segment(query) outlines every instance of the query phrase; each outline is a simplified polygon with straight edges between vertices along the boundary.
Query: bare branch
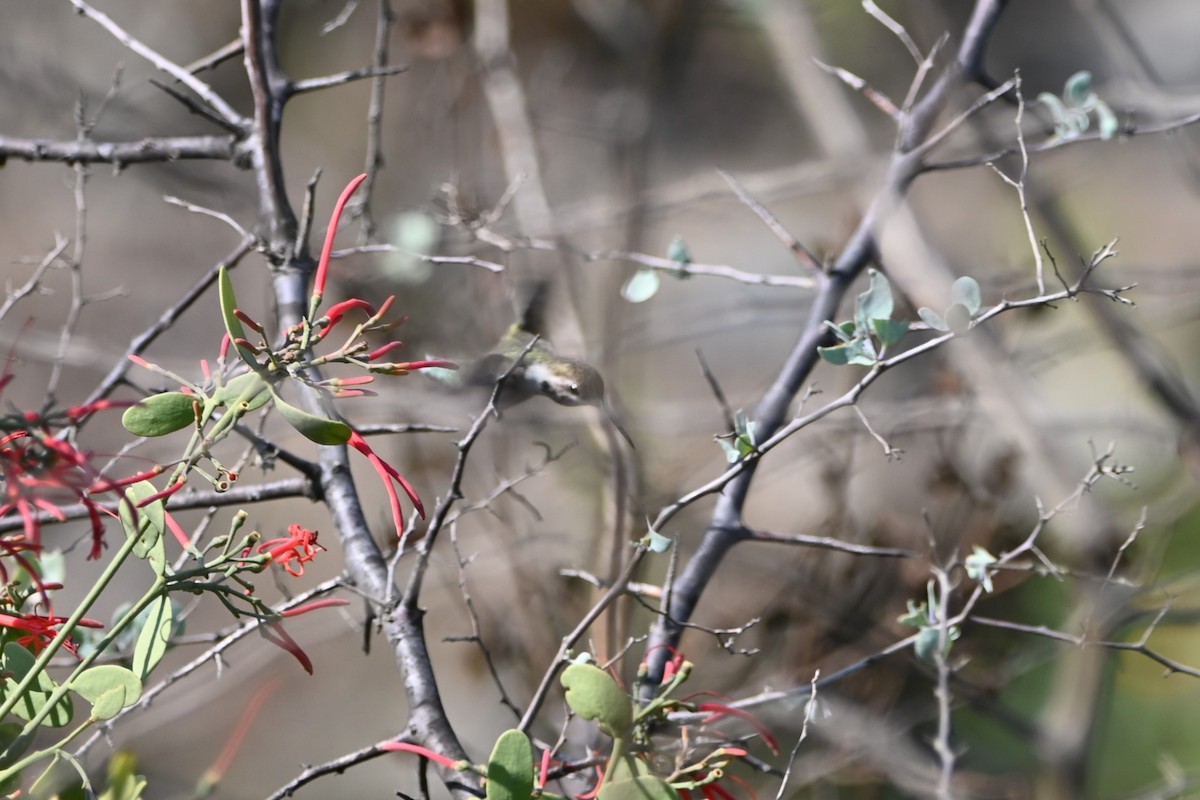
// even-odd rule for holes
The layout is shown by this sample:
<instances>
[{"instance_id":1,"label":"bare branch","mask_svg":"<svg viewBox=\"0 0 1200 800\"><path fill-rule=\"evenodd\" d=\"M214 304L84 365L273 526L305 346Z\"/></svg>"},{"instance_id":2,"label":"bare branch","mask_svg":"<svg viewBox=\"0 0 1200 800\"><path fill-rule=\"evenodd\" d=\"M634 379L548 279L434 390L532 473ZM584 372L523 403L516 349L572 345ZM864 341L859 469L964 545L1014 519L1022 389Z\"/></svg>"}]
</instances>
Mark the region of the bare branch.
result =
<instances>
[{"instance_id":1,"label":"bare branch","mask_svg":"<svg viewBox=\"0 0 1200 800\"><path fill-rule=\"evenodd\" d=\"M95 9L83 0L69 0L79 11L100 25L127 48L148 61L158 69L169 74L201 97L229 123L244 129L248 121L234 110L228 103L208 85L198 79L185 68L167 59L143 43L133 37L106 14Z\"/></svg>"},{"instance_id":2,"label":"bare branch","mask_svg":"<svg viewBox=\"0 0 1200 800\"><path fill-rule=\"evenodd\" d=\"M391 66L367 67L343 72L321 77L301 80L293 83L291 89L293 94L298 94L326 89L347 84L361 79L385 77L400 74L408 70L407 65L389 65Z\"/></svg>"},{"instance_id":3,"label":"bare branch","mask_svg":"<svg viewBox=\"0 0 1200 800\"><path fill-rule=\"evenodd\" d=\"M0 165L9 158L18 158L28 161L54 161L68 163L111 163L119 166L127 164L200 159L238 161L238 143L234 136L204 136L150 137L130 142L99 142L88 140L57 141L42 139L28 139L0 136Z\"/></svg>"}]
</instances>

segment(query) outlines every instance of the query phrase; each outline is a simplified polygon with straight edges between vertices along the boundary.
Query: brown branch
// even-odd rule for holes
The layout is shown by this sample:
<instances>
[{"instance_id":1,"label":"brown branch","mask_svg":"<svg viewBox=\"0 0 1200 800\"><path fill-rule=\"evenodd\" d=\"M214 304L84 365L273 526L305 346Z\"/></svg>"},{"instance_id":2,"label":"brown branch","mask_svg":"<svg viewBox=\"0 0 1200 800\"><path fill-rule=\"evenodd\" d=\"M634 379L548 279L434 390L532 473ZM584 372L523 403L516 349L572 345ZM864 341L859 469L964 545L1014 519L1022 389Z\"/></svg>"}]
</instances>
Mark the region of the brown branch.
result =
<instances>
[{"instance_id":1,"label":"brown branch","mask_svg":"<svg viewBox=\"0 0 1200 800\"><path fill-rule=\"evenodd\" d=\"M817 347L827 341L826 321L832 321L852 283L876 255L875 231L920 169L920 156L911 152L928 136L945 105L951 88L960 82L963 65L972 62L985 45L1004 5L1001 0L977 0L954 62L945 68L930 91L919 101L901 123L891 167L876 199L819 286L803 331L777 377L755 410L756 434L762 440L771 440L784 426L790 404L818 361ZM754 458L738 462L739 472L723 489L703 539L674 586L668 588L673 618L660 616L656 621L646 648L647 669L641 684L641 696L648 699L661 681L663 668L684 629L673 620L688 620L726 553L746 535L740 518L760 459ZM657 520L654 529L663 530Z\"/></svg>"}]
</instances>

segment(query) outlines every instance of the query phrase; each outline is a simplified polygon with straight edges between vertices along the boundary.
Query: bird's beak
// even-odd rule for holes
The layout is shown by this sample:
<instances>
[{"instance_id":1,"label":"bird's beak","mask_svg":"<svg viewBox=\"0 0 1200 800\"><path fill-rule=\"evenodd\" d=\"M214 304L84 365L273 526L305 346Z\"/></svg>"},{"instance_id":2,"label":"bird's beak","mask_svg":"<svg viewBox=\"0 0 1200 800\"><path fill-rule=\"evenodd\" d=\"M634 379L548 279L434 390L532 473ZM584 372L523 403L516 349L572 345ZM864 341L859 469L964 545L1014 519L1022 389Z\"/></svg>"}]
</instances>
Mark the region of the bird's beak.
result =
<instances>
[{"instance_id":1,"label":"bird's beak","mask_svg":"<svg viewBox=\"0 0 1200 800\"><path fill-rule=\"evenodd\" d=\"M602 402L600 406L604 412L607 418L613 426L621 435L633 450L637 449L631 437L622 425L606 402Z\"/></svg>"}]
</instances>

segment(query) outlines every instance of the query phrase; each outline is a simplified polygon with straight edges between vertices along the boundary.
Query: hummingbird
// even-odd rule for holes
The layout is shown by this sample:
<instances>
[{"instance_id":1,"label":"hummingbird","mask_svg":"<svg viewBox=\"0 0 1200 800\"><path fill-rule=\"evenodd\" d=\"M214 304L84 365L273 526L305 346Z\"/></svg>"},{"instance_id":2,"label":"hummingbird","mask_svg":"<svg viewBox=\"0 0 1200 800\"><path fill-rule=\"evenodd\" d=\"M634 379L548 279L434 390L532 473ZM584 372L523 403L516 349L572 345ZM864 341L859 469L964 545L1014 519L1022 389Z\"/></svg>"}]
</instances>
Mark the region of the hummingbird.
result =
<instances>
[{"instance_id":1,"label":"hummingbird","mask_svg":"<svg viewBox=\"0 0 1200 800\"><path fill-rule=\"evenodd\" d=\"M561 354L541 335L547 284L543 282L536 286L518 321L514 322L490 351L464 368L458 377L463 384L490 387L503 380L497 403L502 408L509 408L536 396L541 395L563 406L589 406L599 408L629 445L634 448L633 440L617 419L607 403L603 378L595 367L581 359Z\"/></svg>"}]
</instances>

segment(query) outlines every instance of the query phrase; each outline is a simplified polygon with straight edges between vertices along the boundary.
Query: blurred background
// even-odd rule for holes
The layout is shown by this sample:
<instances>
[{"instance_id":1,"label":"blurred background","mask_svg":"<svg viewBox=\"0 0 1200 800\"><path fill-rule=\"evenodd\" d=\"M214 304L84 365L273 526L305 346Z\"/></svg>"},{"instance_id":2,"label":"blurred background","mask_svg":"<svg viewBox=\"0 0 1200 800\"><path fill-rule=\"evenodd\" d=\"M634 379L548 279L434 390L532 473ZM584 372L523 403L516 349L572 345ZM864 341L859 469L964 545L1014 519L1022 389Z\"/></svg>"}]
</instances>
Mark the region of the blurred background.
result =
<instances>
[{"instance_id":1,"label":"blurred background","mask_svg":"<svg viewBox=\"0 0 1200 800\"><path fill-rule=\"evenodd\" d=\"M602 414L531 399L490 426L472 457L464 488L471 504L575 442L508 495L461 519L454 531L465 569L444 539L425 598L431 649L453 724L477 761L514 718L501 704L476 644L442 640L471 633L459 582L466 581L509 696L526 703L563 636L595 598L594 587L560 569L607 577L648 516L726 469L716 437L730 429L696 356L701 353L733 409L752 410L798 337L812 294L803 288L664 274L657 294L635 305L621 295L639 265L611 250L663 258L679 236L695 262L796 279L806 270L717 173L725 169L819 259L834 258L881 186L896 132L891 118L820 65L841 67L900 104L918 68L902 42L859 4L846 0L392 0L391 60L409 67L385 84L380 169L366 215L342 231L339 247L382 241L401 251L357 254L335 262L334 297L396 298L408 357L471 358L487 351L516 317L521 285L549 281L547 338L604 373L610 403L638 450L615 458ZM794 686L854 663L912 632L895 619L924 594L930 563L981 545L996 554L1025 540L1041 513L1068 497L1111 442L1131 484L1104 480L1050 522L1039 543L1063 574L1005 573L979 613L1111 641L1137 642L1157 610L1171 604L1147 645L1179 663L1200 666L1196 475L1200 422L1196 414L1200 157L1195 129L1167 131L1031 153L1025 192L1035 232L1066 276L1113 238L1119 253L1096 273L1105 286L1133 285L1134 308L1093 297L1005 315L975 335L885 375L861 403L872 428L903 454L889 459L855 414L844 410L801 432L765 459L746 510L752 528L919 549L924 558L891 562L766 543L742 545L725 560L694 620L713 629L759 621L725 650L711 634L689 631L682 646L698 668L688 687L737 697ZM139 333L239 242L231 226L163 201L168 194L256 227L254 177L227 161L90 167L85 219L78 219L71 167L9 159L0 175L0 272L10 287L24 283L62 235L75 244L86 229L78 326L65 344L59 335L71 309L71 271L56 268L0 324L17 376L3 397L14 408L40 407L56 361L63 366L54 399L68 405L86 396ZM1200 683L1141 655L970 625L955 648L962 793L983 797L1198 797ZM247 699L274 674L285 678L217 792L228 798L262 797L309 765L397 734L406 720L402 688L384 647L364 655L359 609L289 626L316 664L315 678L255 639L176 687L111 738L136 754L156 799L186 795L220 751ZM1181 0L1011 0L986 52L985 72L1000 82L1020 71L1029 143L1051 136L1051 116L1032 100L1083 69L1124 125L1163 125L1200 111L1200 6ZM0 1L0 139L75 140L80 108L98 142L224 133L152 84L164 76L62 0ZM977 278L986 304L1036 295L1033 254L1016 191L986 164L923 174L882 231L879 265L890 276L904 320L919 306L945 307L954 276ZM905 651L826 691L786 793L820 798L920 796L931 786L932 674ZM342 185L365 167L371 83L362 81L294 98L283 121L284 172L294 205L319 169L316 218L322 221ZM447 490L457 440L487 400L414 375L378 384L379 397L340 403L353 423L435 423L461 432L395 435L377 445L431 503ZM279 21L282 67L296 80L369 65L379 3L290 0ZM130 34L181 66L196 62L238 38L239 8L234 2L105 0L96 4ZM189 377L217 353L222 329L215 296L205 296L155 344L147 358ZM1017 106L1002 101L975 115L929 157L936 164L978 159L1015 141ZM304 797L417 793L413 759L381 759L305 789ZM880 2L926 53L945 32L956 49L969 3ZM273 536L300 516L331 551L305 575L314 582L338 574L336 538L320 505L294 501L251 508L251 524ZM241 306L263 322L272 318L268 264L252 255L233 272ZM633 601L589 643L604 658L647 629L651 614ZM244 114L252 106L240 55L197 74ZM806 389L805 411L838 397L863 375L859 368L822 366ZM686 560L713 510L709 497L676 517L669 528ZM804 711L802 702L758 711L785 744L795 741ZM368 469L358 478L381 542L389 538L387 503ZM120 429L91 424L84 443L101 454L122 448ZM219 606L192 609L189 633L229 624ZM535 734L553 742L563 714L556 698ZM169 459L173 442L153 442L126 458ZM947 121L985 91L973 85L956 93ZM267 431L304 454L312 448L274 421ZM428 261L420 255L470 256L505 268ZM658 559L638 580L662 582L667 559ZM1007 155L995 166L1016 179L1022 161ZM642 651L634 644L623 668L630 678ZM196 654L181 647L163 673ZM242 481L279 477L253 466Z\"/></svg>"}]
</instances>

